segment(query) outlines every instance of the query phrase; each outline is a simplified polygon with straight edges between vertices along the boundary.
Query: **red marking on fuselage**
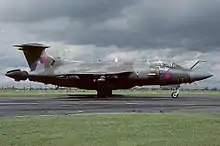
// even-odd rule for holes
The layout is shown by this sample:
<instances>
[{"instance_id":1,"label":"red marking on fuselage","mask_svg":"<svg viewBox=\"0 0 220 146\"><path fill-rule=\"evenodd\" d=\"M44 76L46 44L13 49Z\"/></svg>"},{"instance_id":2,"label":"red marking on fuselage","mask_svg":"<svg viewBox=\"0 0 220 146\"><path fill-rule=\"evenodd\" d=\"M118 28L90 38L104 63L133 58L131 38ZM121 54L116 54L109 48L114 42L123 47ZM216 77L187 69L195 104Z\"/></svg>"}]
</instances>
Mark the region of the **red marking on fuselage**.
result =
<instances>
[{"instance_id":1,"label":"red marking on fuselage","mask_svg":"<svg viewBox=\"0 0 220 146\"><path fill-rule=\"evenodd\" d=\"M46 57L41 57L40 61L41 59L41 63L46 63L47 60Z\"/></svg>"},{"instance_id":2,"label":"red marking on fuselage","mask_svg":"<svg viewBox=\"0 0 220 146\"><path fill-rule=\"evenodd\" d=\"M164 76L165 79L170 79L171 77L172 76L168 73L167 72Z\"/></svg>"}]
</instances>

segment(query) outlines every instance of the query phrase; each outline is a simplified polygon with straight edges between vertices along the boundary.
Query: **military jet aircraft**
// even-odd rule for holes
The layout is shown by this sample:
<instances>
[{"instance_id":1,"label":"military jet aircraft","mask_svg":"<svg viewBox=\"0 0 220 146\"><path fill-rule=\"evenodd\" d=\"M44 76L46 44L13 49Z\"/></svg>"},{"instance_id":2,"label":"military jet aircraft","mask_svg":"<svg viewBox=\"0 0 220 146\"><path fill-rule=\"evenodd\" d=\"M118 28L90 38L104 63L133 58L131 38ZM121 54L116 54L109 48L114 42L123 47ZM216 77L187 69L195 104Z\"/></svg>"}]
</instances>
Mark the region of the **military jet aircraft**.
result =
<instances>
[{"instance_id":1,"label":"military jet aircraft","mask_svg":"<svg viewBox=\"0 0 220 146\"><path fill-rule=\"evenodd\" d=\"M157 85L163 86L165 85L176 86L176 84L178 88L170 95L174 98L177 98L179 96L179 85L184 84L191 83L205 79L210 77L213 75L206 73L196 73L193 69L200 61L196 62L191 68L187 69L180 66L174 63L168 64L160 61L158 62L152 62L142 63L134 67L134 63L130 62L119 62L117 58L114 62L108 62L100 61L96 62L74 61L69 61L63 60L59 58L52 57L46 54L45 50L50 47L45 45L36 43L26 43L28 44L17 45L13 45L23 52L30 68L30 71L27 71L18 69L7 71L6 76L12 78L16 81L23 81L27 80L35 82L40 82L46 84L50 84L55 85L58 87L73 87L81 89L93 90L97 90L97 97L106 97L112 95L112 90L123 89L128 89L132 88L136 86Z\"/></svg>"}]
</instances>

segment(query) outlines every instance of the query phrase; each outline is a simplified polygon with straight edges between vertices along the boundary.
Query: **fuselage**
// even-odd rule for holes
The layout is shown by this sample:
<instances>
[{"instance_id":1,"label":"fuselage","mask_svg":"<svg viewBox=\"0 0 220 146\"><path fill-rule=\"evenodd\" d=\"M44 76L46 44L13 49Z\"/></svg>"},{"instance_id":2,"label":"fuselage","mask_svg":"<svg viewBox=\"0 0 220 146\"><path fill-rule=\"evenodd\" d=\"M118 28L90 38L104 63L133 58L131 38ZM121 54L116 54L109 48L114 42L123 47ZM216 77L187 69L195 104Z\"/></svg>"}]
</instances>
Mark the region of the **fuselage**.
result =
<instances>
[{"instance_id":1,"label":"fuselage","mask_svg":"<svg viewBox=\"0 0 220 146\"><path fill-rule=\"evenodd\" d=\"M24 81L26 80L59 86L68 87L73 87L82 89L95 90L97 91L97 97L104 97L112 95L112 90L123 89L128 89L136 86L153 85L178 85L186 83L190 83L208 78L212 76L212 75L205 73L197 73L192 70L199 61L193 65L190 69L186 69L174 63L169 64L159 61L146 64L147 63L136 64L136 66L134 62L118 62L118 59L115 59L115 62L100 62L68 61L53 57L46 54L45 49L51 47L42 44L36 43L26 43L28 44L14 45L16 47L20 47L17 49L23 52L28 64L30 71L14 70L8 71L5 75L12 78L16 81ZM172 97L177 98L179 93L178 91L172 93Z\"/></svg>"},{"instance_id":2,"label":"fuselage","mask_svg":"<svg viewBox=\"0 0 220 146\"><path fill-rule=\"evenodd\" d=\"M66 87L75 87L81 89L94 90L109 89L113 90L122 89L128 89L136 86L153 85L173 85L189 83L211 77L211 75L207 74L199 74L186 69L170 68L153 67L145 69L142 69L131 71L128 70L123 72L117 73L117 69L118 68L114 67L115 74L113 71L110 75L108 68L106 72L94 74L92 71L91 74L85 70L80 69L80 71L75 69L74 71L70 72L71 69L69 67L65 72L63 69L63 73L60 73L60 70L67 67L62 66L61 68L57 67L42 71L40 70L23 74L25 73L21 73L19 78L19 71L16 72L16 74L13 72L6 74L8 76L16 80L20 80L18 78L25 80L27 79L31 81L44 83L45 84L49 84ZM83 74L82 72L87 72Z\"/></svg>"}]
</instances>

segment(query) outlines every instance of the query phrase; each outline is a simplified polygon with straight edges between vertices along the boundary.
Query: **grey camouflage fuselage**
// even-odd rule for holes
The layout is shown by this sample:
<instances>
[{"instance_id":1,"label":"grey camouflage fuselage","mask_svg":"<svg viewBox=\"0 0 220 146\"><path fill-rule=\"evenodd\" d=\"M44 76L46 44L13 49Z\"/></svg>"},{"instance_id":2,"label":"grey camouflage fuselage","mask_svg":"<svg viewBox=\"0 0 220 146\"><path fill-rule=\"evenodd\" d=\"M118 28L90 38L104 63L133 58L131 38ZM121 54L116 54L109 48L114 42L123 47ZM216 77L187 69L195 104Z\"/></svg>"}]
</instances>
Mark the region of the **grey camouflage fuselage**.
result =
<instances>
[{"instance_id":1,"label":"grey camouflage fuselage","mask_svg":"<svg viewBox=\"0 0 220 146\"><path fill-rule=\"evenodd\" d=\"M95 62L73 61L67 61L49 56L45 53L45 49L49 47L41 44L32 44L28 44L18 45L15 46L20 48L18 49L24 52L26 58L31 71L12 70L7 72L5 75L18 81L23 80L28 80L36 82L40 82L46 84L50 84L65 87L74 87L82 89L94 90L98 90L98 95L108 95L112 93L112 90L123 89L129 89L136 86L157 85L178 85L188 83L190 83L208 78L212 76L212 75L205 73L197 73L192 70L197 63L189 69L183 68L173 63L169 65L162 62L148 64L144 63L136 64L136 65L132 62L103 62L99 61Z\"/></svg>"}]
</instances>

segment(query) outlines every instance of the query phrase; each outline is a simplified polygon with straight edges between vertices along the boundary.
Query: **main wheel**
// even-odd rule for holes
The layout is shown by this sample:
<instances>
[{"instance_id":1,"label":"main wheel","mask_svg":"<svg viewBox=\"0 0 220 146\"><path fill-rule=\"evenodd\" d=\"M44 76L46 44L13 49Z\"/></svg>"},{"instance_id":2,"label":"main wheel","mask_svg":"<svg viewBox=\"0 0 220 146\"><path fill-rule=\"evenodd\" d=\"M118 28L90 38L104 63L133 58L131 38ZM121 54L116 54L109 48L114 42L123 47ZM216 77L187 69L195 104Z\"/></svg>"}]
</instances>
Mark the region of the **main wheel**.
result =
<instances>
[{"instance_id":1,"label":"main wheel","mask_svg":"<svg viewBox=\"0 0 220 146\"><path fill-rule=\"evenodd\" d=\"M112 90L107 90L109 91L106 91L107 96L110 97L112 96Z\"/></svg>"},{"instance_id":2,"label":"main wheel","mask_svg":"<svg viewBox=\"0 0 220 146\"><path fill-rule=\"evenodd\" d=\"M113 96L112 95L112 90L97 90L97 97L100 98L105 98Z\"/></svg>"},{"instance_id":3,"label":"main wheel","mask_svg":"<svg viewBox=\"0 0 220 146\"><path fill-rule=\"evenodd\" d=\"M107 93L104 91L102 91L98 90L97 93L97 97L100 98L106 98L107 97Z\"/></svg>"},{"instance_id":4,"label":"main wheel","mask_svg":"<svg viewBox=\"0 0 220 146\"><path fill-rule=\"evenodd\" d=\"M179 93L177 92L172 92L171 96L173 97L171 98L178 98L179 97Z\"/></svg>"}]
</instances>

